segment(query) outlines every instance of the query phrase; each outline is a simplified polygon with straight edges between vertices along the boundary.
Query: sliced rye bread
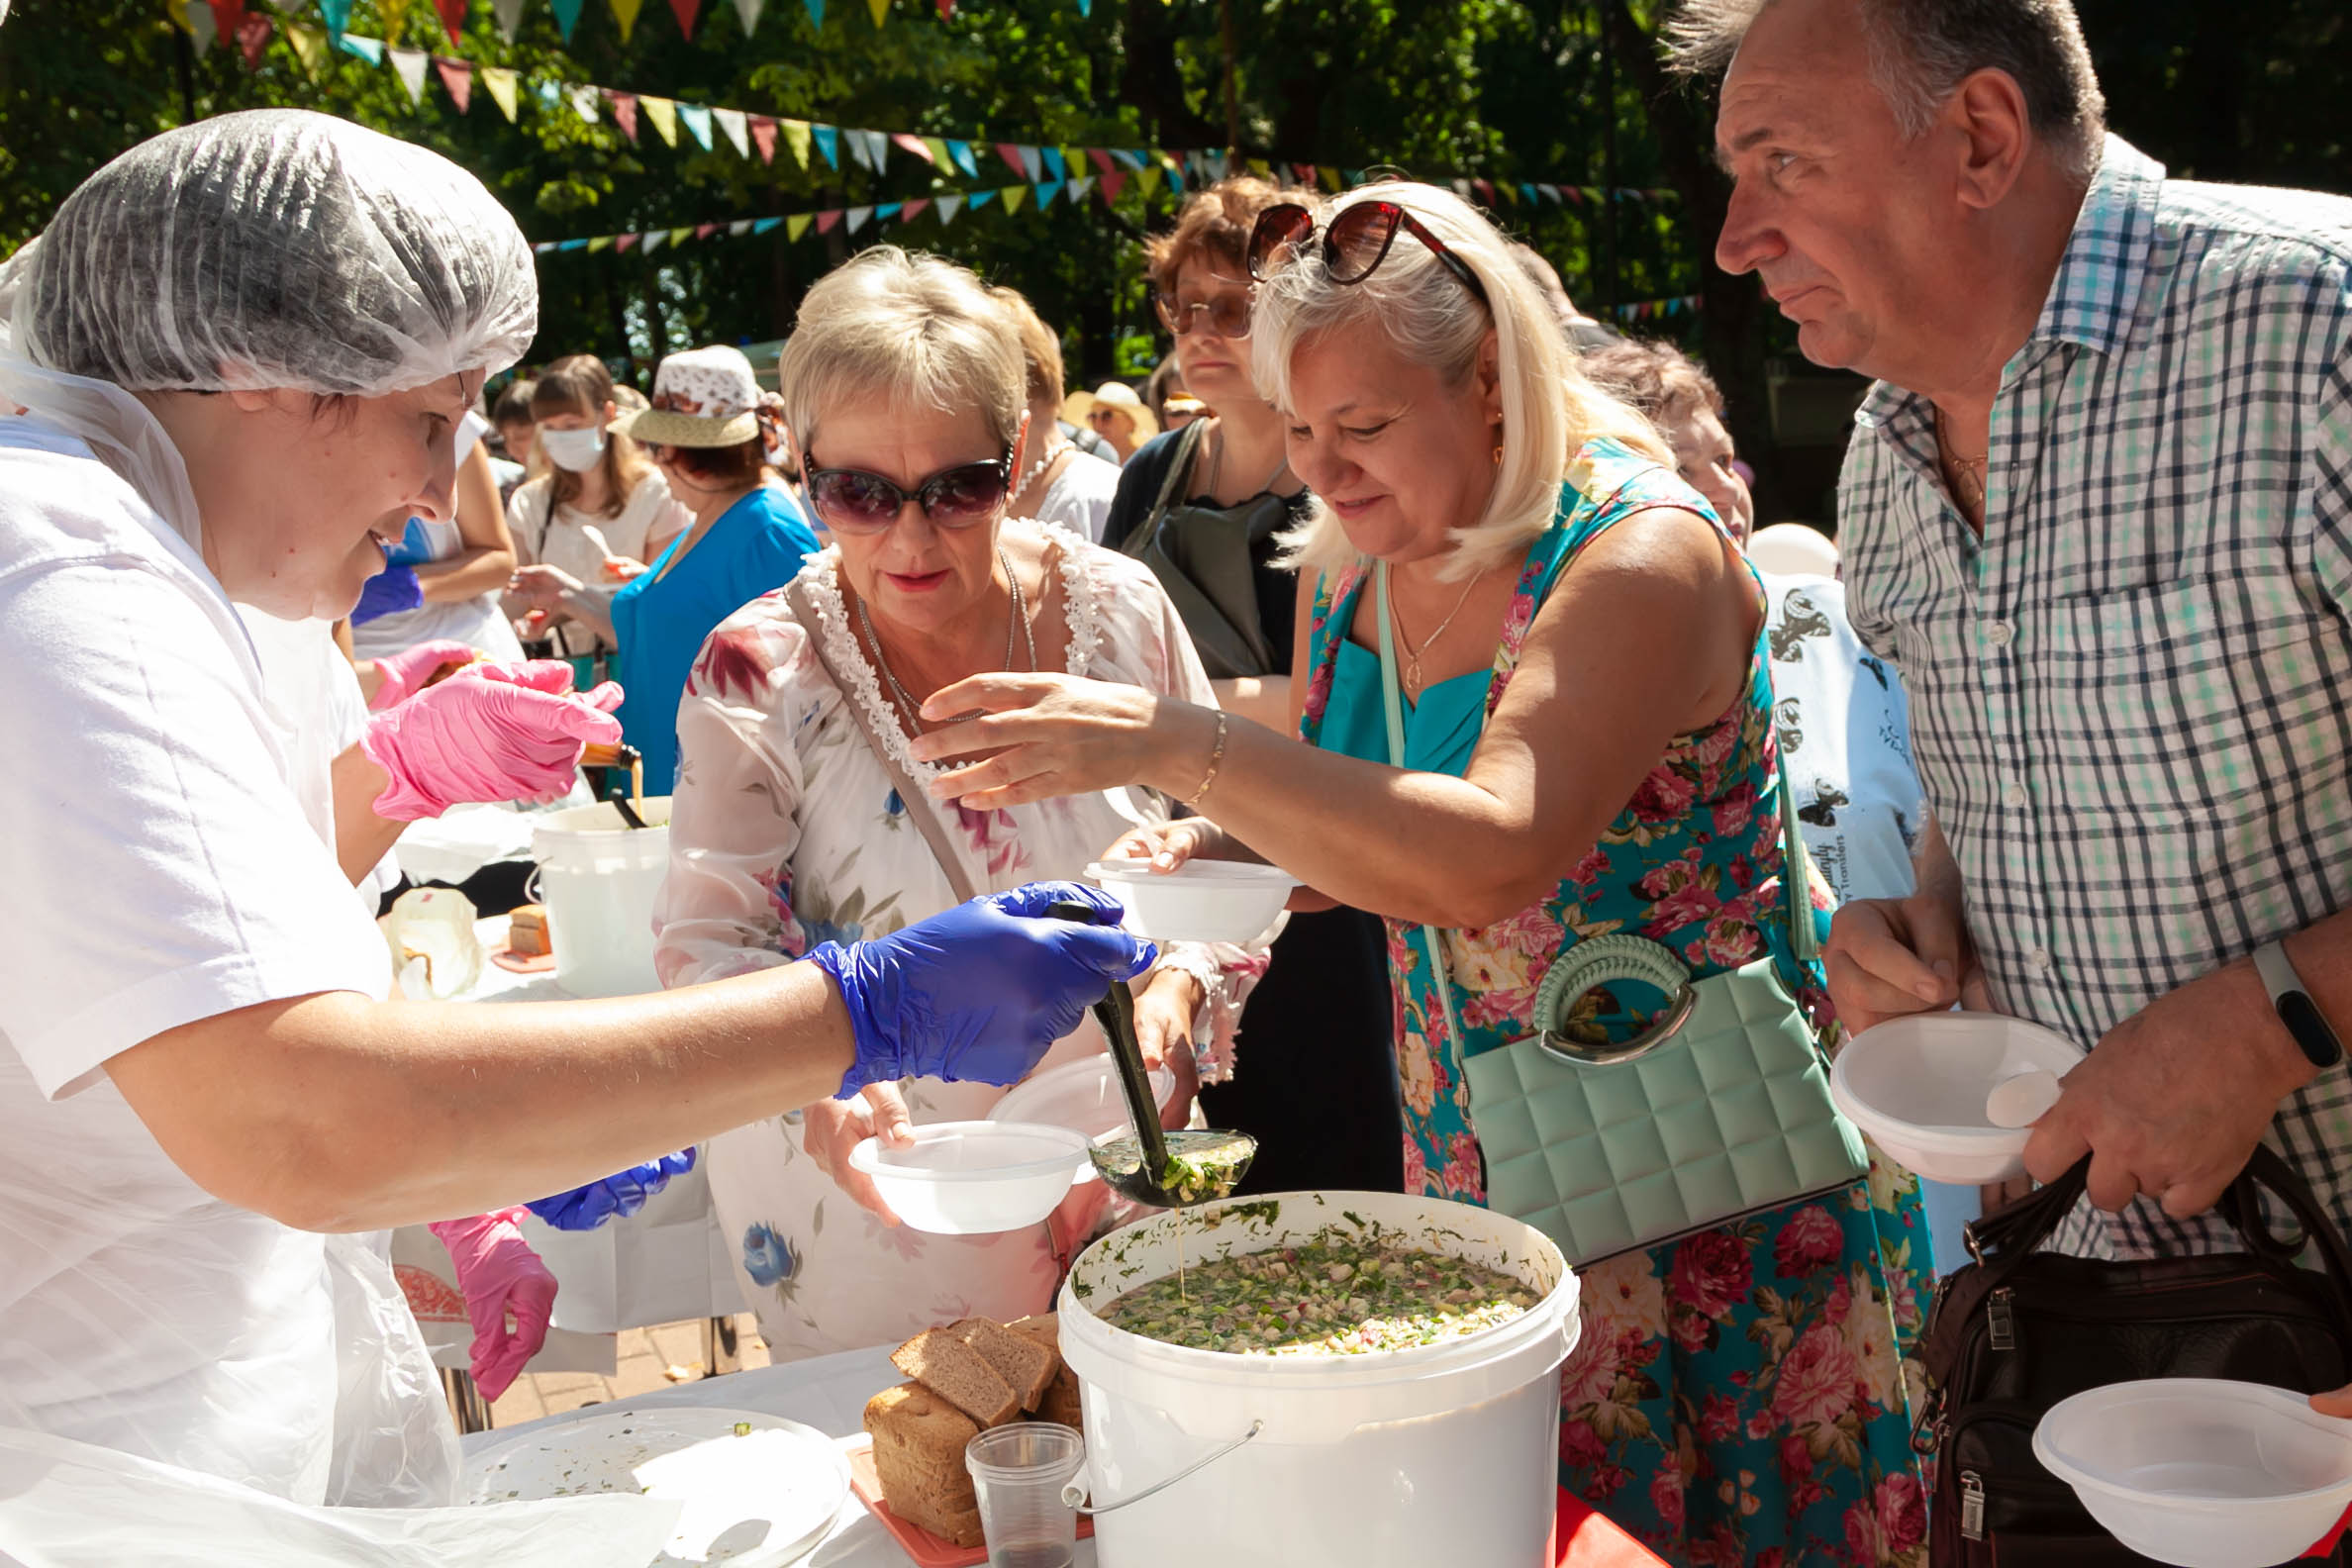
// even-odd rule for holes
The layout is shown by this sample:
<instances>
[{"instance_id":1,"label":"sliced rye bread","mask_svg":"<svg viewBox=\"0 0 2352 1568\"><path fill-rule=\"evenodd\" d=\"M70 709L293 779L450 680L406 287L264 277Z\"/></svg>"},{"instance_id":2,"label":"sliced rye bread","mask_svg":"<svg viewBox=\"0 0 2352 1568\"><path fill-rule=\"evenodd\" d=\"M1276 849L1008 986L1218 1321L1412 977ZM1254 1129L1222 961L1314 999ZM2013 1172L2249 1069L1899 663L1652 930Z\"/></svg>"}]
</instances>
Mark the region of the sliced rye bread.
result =
<instances>
[{"instance_id":1,"label":"sliced rye bread","mask_svg":"<svg viewBox=\"0 0 2352 1568\"><path fill-rule=\"evenodd\" d=\"M1024 1411L1033 1411L1062 1365L1058 1351L1028 1335L1017 1333L1005 1325L984 1318L970 1318L950 1325L950 1330L972 1347L1010 1384Z\"/></svg>"},{"instance_id":2,"label":"sliced rye bread","mask_svg":"<svg viewBox=\"0 0 2352 1568\"><path fill-rule=\"evenodd\" d=\"M1034 1339L1058 1352L1058 1314L1046 1313L1010 1321L1005 1325L1008 1329Z\"/></svg>"},{"instance_id":3,"label":"sliced rye bread","mask_svg":"<svg viewBox=\"0 0 2352 1568\"><path fill-rule=\"evenodd\" d=\"M919 1333L894 1350L891 1358L899 1370L956 1408L983 1428L1009 1423L1021 1414L1022 1402L1009 1380L977 1349L949 1328L931 1328Z\"/></svg>"},{"instance_id":4,"label":"sliced rye bread","mask_svg":"<svg viewBox=\"0 0 2352 1568\"><path fill-rule=\"evenodd\" d=\"M878 1393L865 1409L864 1426L874 1439L873 1457L884 1500L896 1516L965 1547L983 1545L976 1495L963 1461L965 1447L980 1428L946 1400L919 1384L908 1384Z\"/></svg>"},{"instance_id":5,"label":"sliced rye bread","mask_svg":"<svg viewBox=\"0 0 2352 1568\"><path fill-rule=\"evenodd\" d=\"M1065 1364L1059 1370L1033 1412L1034 1420L1062 1424L1083 1432L1084 1426L1079 1379Z\"/></svg>"}]
</instances>

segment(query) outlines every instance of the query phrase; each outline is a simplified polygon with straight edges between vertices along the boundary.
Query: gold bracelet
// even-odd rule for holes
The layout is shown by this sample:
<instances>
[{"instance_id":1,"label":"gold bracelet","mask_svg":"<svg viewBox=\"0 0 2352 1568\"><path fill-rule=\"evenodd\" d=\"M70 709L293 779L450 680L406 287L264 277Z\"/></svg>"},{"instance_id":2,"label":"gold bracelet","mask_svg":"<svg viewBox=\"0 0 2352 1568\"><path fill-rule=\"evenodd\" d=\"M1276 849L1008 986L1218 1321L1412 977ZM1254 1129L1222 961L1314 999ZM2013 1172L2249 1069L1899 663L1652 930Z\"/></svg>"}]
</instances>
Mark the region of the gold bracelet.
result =
<instances>
[{"instance_id":1,"label":"gold bracelet","mask_svg":"<svg viewBox=\"0 0 2352 1568\"><path fill-rule=\"evenodd\" d=\"M1217 778L1225 753L1228 729L1228 716L1220 709L1217 714L1217 731L1213 752L1204 776L1194 792L1183 801L1189 807L1196 807L1206 795Z\"/></svg>"}]
</instances>

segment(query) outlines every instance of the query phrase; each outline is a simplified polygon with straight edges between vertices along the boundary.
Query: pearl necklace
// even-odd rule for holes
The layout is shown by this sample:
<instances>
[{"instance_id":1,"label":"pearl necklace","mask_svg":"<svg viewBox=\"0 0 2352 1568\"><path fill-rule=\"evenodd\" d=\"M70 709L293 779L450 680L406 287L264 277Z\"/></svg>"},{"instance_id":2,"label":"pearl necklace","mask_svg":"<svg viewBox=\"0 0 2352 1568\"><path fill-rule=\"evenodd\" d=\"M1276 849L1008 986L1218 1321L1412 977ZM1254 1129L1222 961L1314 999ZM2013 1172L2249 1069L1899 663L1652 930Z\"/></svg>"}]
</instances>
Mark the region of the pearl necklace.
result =
<instances>
[{"instance_id":1,"label":"pearl necklace","mask_svg":"<svg viewBox=\"0 0 2352 1568\"><path fill-rule=\"evenodd\" d=\"M1011 494L1016 498L1025 494L1064 452L1073 449L1069 442L1057 439L1048 444L1042 456L1029 468Z\"/></svg>"},{"instance_id":2,"label":"pearl necklace","mask_svg":"<svg viewBox=\"0 0 2352 1568\"><path fill-rule=\"evenodd\" d=\"M855 603L860 628L873 652L875 662L888 687L910 733L921 733L920 706L889 665L862 596ZM1007 577L1013 605L1002 668L1012 671L1017 633L1026 649L1029 669L1036 669L1036 649L1026 612L1025 594L1006 554L1000 549L997 555ZM958 720L972 716L959 714Z\"/></svg>"}]
</instances>

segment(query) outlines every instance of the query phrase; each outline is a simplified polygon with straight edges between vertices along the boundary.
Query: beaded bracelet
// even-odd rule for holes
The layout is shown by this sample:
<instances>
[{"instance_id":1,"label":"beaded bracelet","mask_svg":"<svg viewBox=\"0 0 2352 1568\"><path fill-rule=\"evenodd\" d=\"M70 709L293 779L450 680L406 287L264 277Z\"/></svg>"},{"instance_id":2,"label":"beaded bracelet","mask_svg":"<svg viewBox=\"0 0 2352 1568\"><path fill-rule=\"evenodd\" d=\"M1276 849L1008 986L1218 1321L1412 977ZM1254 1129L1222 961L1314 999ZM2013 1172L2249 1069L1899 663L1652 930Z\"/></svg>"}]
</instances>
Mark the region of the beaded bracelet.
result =
<instances>
[{"instance_id":1,"label":"beaded bracelet","mask_svg":"<svg viewBox=\"0 0 2352 1568\"><path fill-rule=\"evenodd\" d=\"M1225 752L1228 729L1228 716L1221 709L1217 714L1217 732L1212 755L1205 774L1197 788L1183 803L1196 808L1209 791L1219 774Z\"/></svg>"}]
</instances>

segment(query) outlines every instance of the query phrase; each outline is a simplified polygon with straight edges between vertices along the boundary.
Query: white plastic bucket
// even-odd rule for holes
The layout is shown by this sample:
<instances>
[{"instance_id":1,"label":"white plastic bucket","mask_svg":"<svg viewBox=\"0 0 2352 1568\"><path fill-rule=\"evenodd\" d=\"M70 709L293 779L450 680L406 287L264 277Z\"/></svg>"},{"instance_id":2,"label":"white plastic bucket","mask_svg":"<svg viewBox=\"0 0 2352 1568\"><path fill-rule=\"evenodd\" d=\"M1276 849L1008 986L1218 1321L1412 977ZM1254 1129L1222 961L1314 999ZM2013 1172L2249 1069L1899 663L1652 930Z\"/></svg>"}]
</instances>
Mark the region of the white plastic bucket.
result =
<instances>
[{"instance_id":1,"label":"white plastic bucket","mask_svg":"<svg viewBox=\"0 0 2352 1568\"><path fill-rule=\"evenodd\" d=\"M1517 1568L1549 1561L1557 1499L1559 1370L1578 1337L1577 1282L1554 1243L1530 1226L1492 1212L1436 1199L1366 1193L1295 1193L1216 1204L1139 1223L1105 1237L1081 1254L1058 1300L1060 1349L1082 1385L1090 1494L1100 1568L1157 1568L1193 1561L1228 1568L1425 1568L1435 1563ZM1373 1228L1402 1244L1464 1258L1517 1276L1545 1295L1524 1317L1462 1338L1401 1351L1326 1357L1246 1356L1174 1346L1110 1327L1090 1310L1177 1269L1179 1246L1191 1266L1305 1240L1327 1228Z\"/></svg>"},{"instance_id":2,"label":"white plastic bucket","mask_svg":"<svg viewBox=\"0 0 2352 1568\"><path fill-rule=\"evenodd\" d=\"M606 997L649 993L662 989L653 967L652 912L668 866L670 800L664 796L637 803L647 828L631 830L610 802L552 812L535 822L532 841L540 899L545 906L557 985L575 997Z\"/></svg>"}]
</instances>

